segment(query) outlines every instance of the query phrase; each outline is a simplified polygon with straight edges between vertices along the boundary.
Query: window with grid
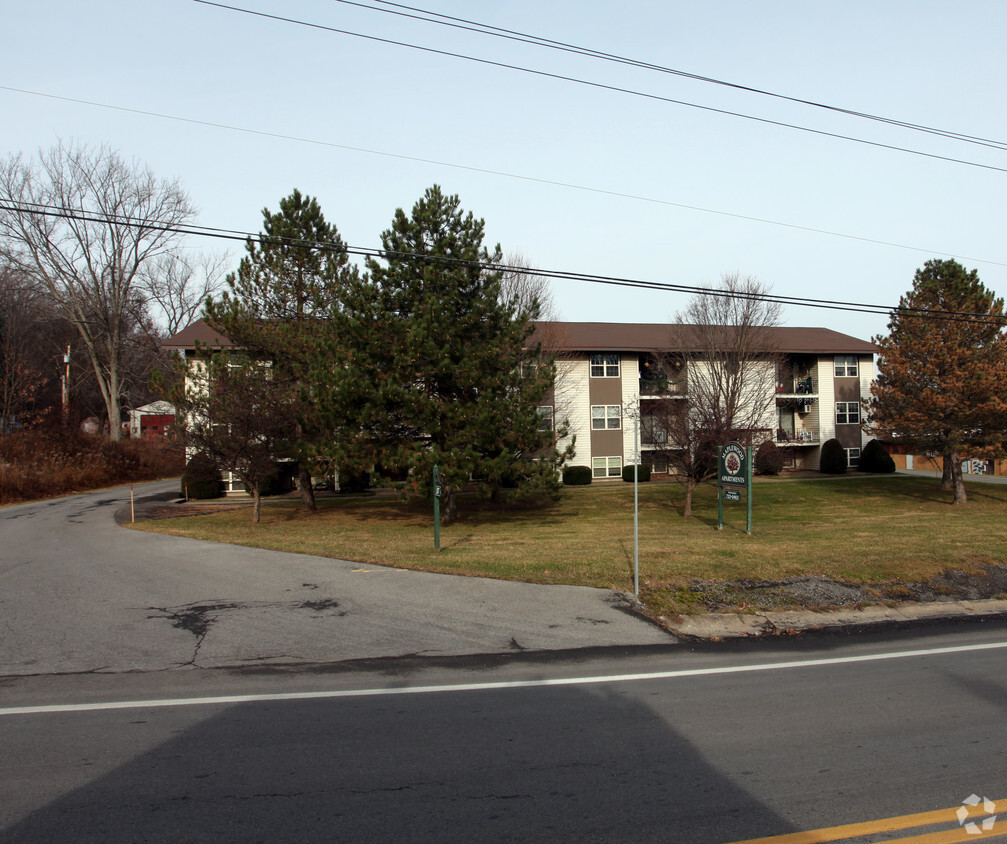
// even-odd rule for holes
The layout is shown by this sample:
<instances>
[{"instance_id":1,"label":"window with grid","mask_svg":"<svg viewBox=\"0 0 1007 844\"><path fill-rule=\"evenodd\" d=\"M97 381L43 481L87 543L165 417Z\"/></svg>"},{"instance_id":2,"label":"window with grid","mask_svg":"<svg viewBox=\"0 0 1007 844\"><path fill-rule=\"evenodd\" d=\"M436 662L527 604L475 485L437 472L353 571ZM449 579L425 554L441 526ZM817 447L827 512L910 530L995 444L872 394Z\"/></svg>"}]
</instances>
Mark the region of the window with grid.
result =
<instances>
[{"instance_id":1,"label":"window with grid","mask_svg":"<svg viewBox=\"0 0 1007 844\"><path fill-rule=\"evenodd\" d=\"M554 425L553 414L553 406L537 406L538 418L538 431L548 431L553 430Z\"/></svg>"},{"instance_id":2,"label":"window with grid","mask_svg":"<svg viewBox=\"0 0 1007 844\"><path fill-rule=\"evenodd\" d=\"M617 429L621 428L621 405L604 405L602 406L592 406L591 410L592 418L592 429L596 430Z\"/></svg>"},{"instance_id":3,"label":"window with grid","mask_svg":"<svg viewBox=\"0 0 1007 844\"><path fill-rule=\"evenodd\" d=\"M849 468L856 468L859 464L861 449L859 448L847 448L845 450L847 458L847 464Z\"/></svg>"},{"instance_id":4,"label":"window with grid","mask_svg":"<svg viewBox=\"0 0 1007 844\"><path fill-rule=\"evenodd\" d=\"M860 420L859 415L859 403L855 402L836 402L836 424L859 424Z\"/></svg>"},{"instance_id":5,"label":"window with grid","mask_svg":"<svg viewBox=\"0 0 1007 844\"><path fill-rule=\"evenodd\" d=\"M858 376L858 361L856 356L852 355L837 355L835 358L835 377L841 377Z\"/></svg>"},{"instance_id":6,"label":"window with grid","mask_svg":"<svg viewBox=\"0 0 1007 844\"><path fill-rule=\"evenodd\" d=\"M621 457L596 457L592 459L592 474L594 478L621 477L622 469L622 464Z\"/></svg>"},{"instance_id":7,"label":"window with grid","mask_svg":"<svg viewBox=\"0 0 1007 844\"><path fill-rule=\"evenodd\" d=\"M616 353L591 353L590 373L591 377L619 377L619 355Z\"/></svg>"}]
</instances>

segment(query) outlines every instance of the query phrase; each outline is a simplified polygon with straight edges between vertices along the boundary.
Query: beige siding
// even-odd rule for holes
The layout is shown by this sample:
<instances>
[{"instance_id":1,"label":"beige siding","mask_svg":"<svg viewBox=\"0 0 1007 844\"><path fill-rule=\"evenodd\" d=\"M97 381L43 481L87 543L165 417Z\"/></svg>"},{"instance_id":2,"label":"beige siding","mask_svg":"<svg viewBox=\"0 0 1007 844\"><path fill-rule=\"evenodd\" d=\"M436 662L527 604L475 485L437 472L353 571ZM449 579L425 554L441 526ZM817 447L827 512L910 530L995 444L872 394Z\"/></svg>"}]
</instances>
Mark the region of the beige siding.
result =
<instances>
[{"instance_id":1,"label":"beige siding","mask_svg":"<svg viewBox=\"0 0 1007 844\"><path fill-rule=\"evenodd\" d=\"M555 413L558 426L568 419L569 435L558 443L561 450L566 448L576 436L575 454L569 465L591 465L590 397L588 384L589 374L589 361L587 357L581 357L577 359L564 359L557 361L557 374L555 390Z\"/></svg>"},{"instance_id":2,"label":"beige siding","mask_svg":"<svg viewBox=\"0 0 1007 844\"><path fill-rule=\"evenodd\" d=\"M873 356L861 356L859 359L859 370L861 400L862 404L861 413L862 422L867 419L867 403L871 397L871 388L875 375ZM862 431L862 446L874 438Z\"/></svg>"},{"instance_id":3,"label":"beige siding","mask_svg":"<svg viewBox=\"0 0 1007 844\"><path fill-rule=\"evenodd\" d=\"M639 376L640 362L637 354L626 354L621 356L622 388L622 394L621 399L624 410L623 427L623 441L622 445L623 465L632 465L636 453L635 432L638 427L639 399Z\"/></svg>"}]
</instances>

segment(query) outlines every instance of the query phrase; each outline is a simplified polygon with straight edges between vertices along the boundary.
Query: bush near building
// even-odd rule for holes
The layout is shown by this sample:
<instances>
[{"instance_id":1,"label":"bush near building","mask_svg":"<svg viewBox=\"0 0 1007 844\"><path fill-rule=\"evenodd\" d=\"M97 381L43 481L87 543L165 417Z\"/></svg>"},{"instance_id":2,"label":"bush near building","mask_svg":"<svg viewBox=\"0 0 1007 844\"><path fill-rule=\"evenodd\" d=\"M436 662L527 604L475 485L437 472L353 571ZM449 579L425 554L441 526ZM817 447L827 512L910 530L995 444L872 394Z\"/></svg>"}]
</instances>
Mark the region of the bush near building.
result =
<instances>
[{"instance_id":1,"label":"bush near building","mask_svg":"<svg viewBox=\"0 0 1007 844\"><path fill-rule=\"evenodd\" d=\"M770 440L765 440L758 448L756 452L754 469L757 474L764 475L777 475L783 470L783 456L780 450L774 442Z\"/></svg>"},{"instance_id":2,"label":"bush near building","mask_svg":"<svg viewBox=\"0 0 1007 844\"><path fill-rule=\"evenodd\" d=\"M213 460L204 453L197 453L188 461L181 480L181 492L184 497L200 500L220 497L222 493L219 473Z\"/></svg>"},{"instance_id":3,"label":"bush near building","mask_svg":"<svg viewBox=\"0 0 1007 844\"><path fill-rule=\"evenodd\" d=\"M592 471L590 467L586 466L571 466L564 468L562 477L564 485L587 485L592 483Z\"/></svg>"},{"instance_id":4,"label":"bush near building","mask_svg":"<svg viewBox=\"0 0 1007 844\"><path fill-rule=\"evenodd\" d=\"M637 466L638 472L637 480L640 482L646 482L651 480L651 465L640 464ZM634 466L632 464L623 467L622 474L623 481L632 483L634 480Z\"/></svg>"},{"instance_id":5,"label":"bush near building","mask_svg":"<svg viewBox=\"0 0 1007 844\"><path fill-rule=\"evenodd\" d=\"M820 462L820 472L828 474L841 474L845 473L848 467L846 452L838 439L833 438L826 441L822 447Z\"/></svg>"},{"instance_id":6,"label":"bush near building","mask_svg":"<svg viewBox=\"0 0 1007 844\"><path fill-rule=\"evenodd\" d=\"M894 461L880 441L875 439L868 442L861 453L858 470L863 472L876 473L893 473L897 469Z\"/></svg>"}]
</instances>

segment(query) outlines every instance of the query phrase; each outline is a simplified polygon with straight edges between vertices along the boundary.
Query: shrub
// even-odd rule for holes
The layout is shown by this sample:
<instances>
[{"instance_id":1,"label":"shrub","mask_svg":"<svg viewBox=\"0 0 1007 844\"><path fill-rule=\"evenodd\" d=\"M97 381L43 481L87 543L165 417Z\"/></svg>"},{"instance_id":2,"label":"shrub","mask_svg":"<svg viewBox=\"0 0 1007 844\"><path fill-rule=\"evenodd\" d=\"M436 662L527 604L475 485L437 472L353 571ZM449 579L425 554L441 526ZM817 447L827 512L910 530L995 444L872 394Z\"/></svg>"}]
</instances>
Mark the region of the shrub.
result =
<instances>
[{"instance_id":1,"label":"shrub","mask_svg":"<svg viewBox=\"0 0 1007 844\"><path fill-rule=\"evenodd\" d=\"M260 496L265 497L278 495L288 491L292 488L292 472L290 466L283 466L273 463L268 473L261 478L259 486ZM244 483L245 492L252 494L252 490Z\"/></svg>"},{"instance_id":2,"label":"shrub","mask_svg":"<svg viewBox=\"0 0 1007 844\"><path fill-rule=\"evenodd\" d=\"M765 440L758 448L755 455L754 469L757 474L764 475L776 475L780 473L783 467L783 454L777 446L772 440Z\"/></svg>"},{"instance_id":3,"label":"shrub","mask_svg":"<svg viewBox=\"0 0 1007 844\"><path fill-rule=\"evenodd\" d=\"M182 475L182 495L192 499L208 499L221 497L221 485L218 471L213 459L204 453L198 453L189 460Z\"/></svg>"},{"instance_id":4,"label":"shrub","mask_svg":"<svg viewBox=\"0 0 1007 844\"><path fill-rule=\"evenodd\" d=\"M830 474L842 474L846 472L847 468L847 460L846 453L843 447L837 439L833 438L826 441L822 446L820 462L820 472Z\"/></svg>"},{"instance_id":5,"label":"shrub","mask_svg":"<svg viewBox=\"0 0 1007 844\"><path fill-rule=\"evenodd\" d=\"M651 477L651 465L638 464L638 481L643 482L650 481ZM634 480L634 466L632 464L623 467L622 474L623 481L632 483Z\"/></svg>"},{"instance_id":6,"label":"shrub","mask_svg":"<svg viewBox=\"0 0 1007 844\"><path fill-rule=\"evenodd\" d=\"M893 473L896 469L895 462L880 441L875 439L868 442L862 451L858 467L859 471L875 473Z\"/></svg>"},{"instance_id":7,"label":"shrub","mask_svg":"<svg viewBox=\"0 0 1007 844\"><path fill-rule=\"evenodd\" d=\"M563 481L564 485L587 485L592 483L592 471L590 467L586 466L570 466L563 469Z\"/></svg>"},{"instance_id":8,"label":"shrub","mask_svg":"<svg viewBox=\"0 0 1007 844\"><path fill-rule=\"evenodd\" d=\"M341 493L362 493L370 488L371 480L371 476L369 472L365 471L359 471L355 472L347 471L340 471L338 478L339 488Z\"/></svg>"}]
</instances>

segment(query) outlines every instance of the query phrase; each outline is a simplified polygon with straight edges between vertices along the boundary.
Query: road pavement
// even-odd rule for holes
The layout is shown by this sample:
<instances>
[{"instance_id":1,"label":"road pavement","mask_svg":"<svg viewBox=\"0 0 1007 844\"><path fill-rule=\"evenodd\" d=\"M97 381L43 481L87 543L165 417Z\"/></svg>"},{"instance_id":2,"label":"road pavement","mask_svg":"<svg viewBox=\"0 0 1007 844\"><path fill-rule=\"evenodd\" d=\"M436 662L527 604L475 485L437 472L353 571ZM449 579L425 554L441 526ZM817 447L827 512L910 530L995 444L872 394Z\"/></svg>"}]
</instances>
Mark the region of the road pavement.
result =
<instances>
[{"instance_id":1,"label":"road pavement","mask_svg":"<svg viewBox=\"0 0 1007 844\"><path fill-rule=\"evenodd\" d=\"M162 671L166 669L332 662L413 655L438 656L577 649L607 646L666 645L676 642L671 634L633 614L625 596L607 590L530 584L422 573L319 557L218 544L124 529L115 523L114 514L129 503L129 486L0 509L0 676L98 672ZM165 495L178 481L137 485L137 497Z\"/></svg>"}]
</instances>

